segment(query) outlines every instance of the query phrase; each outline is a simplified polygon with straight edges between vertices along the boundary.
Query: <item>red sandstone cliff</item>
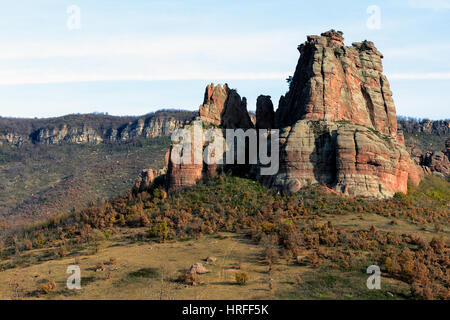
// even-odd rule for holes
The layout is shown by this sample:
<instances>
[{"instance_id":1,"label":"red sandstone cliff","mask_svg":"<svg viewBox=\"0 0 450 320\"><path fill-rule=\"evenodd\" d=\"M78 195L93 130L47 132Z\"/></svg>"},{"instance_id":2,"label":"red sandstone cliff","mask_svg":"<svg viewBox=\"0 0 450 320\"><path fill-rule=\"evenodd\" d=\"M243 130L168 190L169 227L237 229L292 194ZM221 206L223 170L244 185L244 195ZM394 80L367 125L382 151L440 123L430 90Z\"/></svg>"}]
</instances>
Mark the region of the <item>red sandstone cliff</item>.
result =
<instances>
[{"instance_id":1,"label":"red sandstone cliff","mask_svg":"<svg viewBox=\"0 0 450 320\"><path fill-rule=\"evenodd\" d=\"M382 55L371 42L355 43L350 47L344 46L342 34L330 31L318 36L309 36L306 42L298 47L301 55L287 94L281 98L276 114L269 96L260 96L257 101L256 128L280 128L280 163L279 172L272 176L258 177L265 185L283 192L297 192L301 187L312 184L322 184L348 195L384 198L393 196L397 192L407 192L407 180L419 183L424 170L412 160L404 145L403 133L397 130L396 112L388 81L382 73ZM197 120L202 121L202 125L226 128L250 128L254 126L247 111L246 100L225 85L215 86L211 84L206 89L203 103L200 107L200 116ZM213 175L218 166L202 164L175 164L170 156L166 178L167 188L173 190L196 184L204 177ZM196 144L201 153L208 145L203 136ZM432 161L437 169L443 157L440 153ZM171 156L178 145L174 144L169 152ZM186 129L193 131L193 125L187 125Z\"/></svg>"},{"instance_id":2,"label":"red sandstone cliff","mask_svg":"<svg viewBox=\"0 0 450 320\"><path fill-rule=\"evenodd\" d=\"M407 192L407 182L409 177L413 182L418 183L422 174L421 168L414 164L405 148L402 134L397 132L397 124L395 108L388 82L382 71L382 55L371 42L355 43L350 47L344 46L342 34L330 31L318 36L308 36L307 41L299 46L300 58L294 75L290 82L290 90L280 101L276 114L275 125L281 129L280 138L280 171L273 177L259 177L266 185L284 192L295 192L305 185L317 183L326 185L342 193L356 196L389 197L398 192Z\"/></svg>"},{"instance_id":3,"label":"red sandstone cliff","mask_svg":"<svg viewBox=\"0 0 450 320\"><path fill-rule=\"evenodd\" d=\"M247 102L245 97L241 98L237 91L229 88L227 84L214 86L214 84L211 84L206 87L203 105L202 103L199 109L200 119L208 123L225 128L252 128L253 124L247 110Z\"/></svg>"},{"instance_id":4,"label":"red sandstone cliff","mask_svg":"<svg viewBox=\"0 0 450 320\"><path fill-rule=\"evenodd\" d=\"M387 78L383 75L382 54L377 50L372 42L355 43L351 46L344 46L342 34L330 31L324 33L320 36L308 36L307 41L298 48L301 55L291 83L289 92L281 98L277 114L277 122L280 127L292 124L301 119L334 121L345 120L368 127L395 137L397 133L397 122L392 94Z\"/></svg>"},{"instance_id":5,"label":"red sandstone cliff","mask_svg":"<svg viewBox=\"0 0 450 320\"><path fill-rule=\"evenodd\" d=\"M237 91L229 88L227 84L215 86L211 84L206 87L204 101L199 110L200 117L196 120L201 122L203 127L219 126L224 129L228 128L232 129L239 128L248 129L254 126L247 110L246 97L241 98ZM181 163L181 164L174 162L172 156L176 146L172 146L170 152L170 157L168 162L167 185L168 190L174 190L193 185L197 183L206 177L210 177L214 175L218 168L217 164L195 163L194 158L194 149L200 150L200 154L203 154L204 149L208 147L209 141L203 135L197 140L192 142L191 147L190 164ZM194 137L194 125L192 124L184 127L191 132L191 137Z\"/></svg>"}]
</instances>

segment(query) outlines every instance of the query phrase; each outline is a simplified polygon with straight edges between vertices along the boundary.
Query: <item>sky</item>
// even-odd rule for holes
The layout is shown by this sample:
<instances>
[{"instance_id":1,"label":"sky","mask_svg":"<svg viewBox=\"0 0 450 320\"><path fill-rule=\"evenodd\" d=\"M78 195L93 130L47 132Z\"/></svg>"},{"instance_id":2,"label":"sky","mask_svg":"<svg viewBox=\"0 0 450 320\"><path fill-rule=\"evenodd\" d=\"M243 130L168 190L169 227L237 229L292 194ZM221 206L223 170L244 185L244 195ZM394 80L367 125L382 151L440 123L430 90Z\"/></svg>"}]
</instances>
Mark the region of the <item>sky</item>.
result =
<instances>
[{"instance_id":1,"label":"sky","mask_svg":"<svg viewBox=\"0 0 450 320\"><path fill-rule=\"evenodd\" d=\"M202 102L206 85L210 83L227 83L248 99L248 110L254 110L257 96L263 94L271 96L275 106L288 87L285 79L294 72L299 56L297 46L306 40L306 35L319 34L332 28L343 31L346 45L367 39L372 41L383 54L384 71L390 83L398 115L434 119L450 119L450 0L331 1L267 0L212 1L194 0L175 1L129 0L0 0L0 117L51 117L74 113L106 112L113 115L141 115L164 108L196 110Z\"/></svg>"}]
</instances>

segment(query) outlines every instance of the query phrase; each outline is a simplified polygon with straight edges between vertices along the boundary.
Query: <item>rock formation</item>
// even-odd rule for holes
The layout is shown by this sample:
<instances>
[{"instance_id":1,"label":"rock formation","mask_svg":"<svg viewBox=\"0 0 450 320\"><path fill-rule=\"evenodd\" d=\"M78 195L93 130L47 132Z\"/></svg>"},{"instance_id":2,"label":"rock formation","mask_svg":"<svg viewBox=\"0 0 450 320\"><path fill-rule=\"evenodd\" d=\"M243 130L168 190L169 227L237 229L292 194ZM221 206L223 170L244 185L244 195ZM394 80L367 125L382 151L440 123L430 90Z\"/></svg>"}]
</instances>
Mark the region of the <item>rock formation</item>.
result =
<instances>
[{"instance_id":1,"label":"rock formation","mask_svg":"<svg viewBox=\"0 0 450 320\"><path fill-rule=\"evenodd\" d=\"M241 98L237 91L229 88L227 84L214 86L214 83L207 86L205 92L204 101L199 109L200 119L215 126L220 126L224 128L252 128L253 124L247 110L247 102L245 97Z\"/></svg>"},{"instance_id":2,"label":"rock formation","mask_svg":"<svg viewBox=\"0 0 450 320\"><path fill-rule=\"evenodd\" d=\"M450 120L439 120L435 121L429 120L422 120L422 121L399 119L398 122L399 127L406 133L410 134L425 133L431 135L440 136L444 137L450 135Z\"/></svg>"},{"instance_id":3,"label":"rock formation","mask_svg":"<svg viewBox=\"0 0 450 320\"><path fill-rule=\"evenodd\" d=\"M169 136L177 129L183 126L189 121L196 116L196 113L183 111L161 111L142 117L116 117L100 115L71 115L58 118L44 119L16 119L0 118L0 145L11 145L20 146L24 144L58 145L63 144L96 144L110 142L128 142L140 137L145 138L152 138L164 136ZM134 121L120 122L130 118Z\"/></svg>"},{"instance_id":4,"label":"rock formation","mask_svg":"<svg viewBox=\"0 0 450 320\"><path fill-rule=\"evenodd\" d=\"M450 153L447 148L447 152L428 152L424 155L422 157L421 165L426 166L433 173L438 175L442 177L450 177L450 160L449 162Z\"/></svg>"},{"instance_id":5,"label":"rock formation","mask_svg":"<svg viewBox=\"0 0 450 320\"><path fill-rule=\"evenodd\" d=\"M271 187L287 193L293 193L308 185L315 184L323 184L345 194L357 196L371 196L380 197L391 196L396 192L406 192L410 161L409 155L405 148L397 142L395 138L379 133L375 133L370 129L360 125L340 122L299 120L292 126L283 128L280 133L281 152L280 157L280 169L277 175L263 178L263 181Z\"/></svg>"},{"instance_id":6,"label":"rock formation","mask_svg":"<svg viewBox=\"0 0 450 320\"><path fill-rule=\"evenodd\" d=\"M0 134L0 146L4 145L8 145L21 146L24 142L24 138L20 135L13 133L9 132L9 133Z\"/></svg>"},{"instance_id":7,"label":"rock formation","mask_svg":"<svg viewBox=\"0 0 450 320\"><path fill-rule=\"evenodd\" d=\"M441 151L432 151L434 152L429 151L424 154L422 154L421 150L417 148L413 148L417 153L415 158L416 164L419 159L419 163L427 172L435 174L444 178L450 178L450 139L445 140L445 149Z\"/></svg>"},{"instance_id":8,"label":"rock formation","mask_svg":"<svg viewBox=\"0 0 450 320\"><path fill-rule=\"evenodd\" d=\"M202 153L204 146L203 136L195 138L194 137L195 126L185 126L185 129L189 131L192 137L191 151L189 155L190 163L174 161L174 154L178 146L175 144L172 145L169 152L168 169L166 180L167 182L166 188L171 191L185 187L194 185L201 181L204 173L208 171L202 157L201 162L195 161L194 152L200 150Z\"/></svg>"},{"instance_id":9,"label":"rock formation","mask_svg":"<svg viewBox=\"0 0 450 320\"><path fill-rule=\"evenodd\" d=\"M153 169L147 169L142 171L140 175L136 181L134 186L133 188L133 192L138 193L148 190L153 186L154 181L157 174Z\"/></svg>"},{"instance_id":10,"label":"rock formation","mask_svg":"<svg viewBox=\"0 0 450 320\"><path fill-rule=\"evenodd\" d=\"M301 54L294 76L290 80L290 88L287 94L280 98L279 106L275 114L270 96L258 96L255 125L257 129L280 128L280 167L278 173L272 176L258 176L265 185L282 192L293 193L310 184L322 184L348 195L384 198L393 196L397 192L407 193L407 179L417 184L427 169L420 167L424 162L422 155L418 155L421 160L412 159L404 145L404 134L398 130L395 108L387 78L382 73L382 55L371 42L354 43L351 47L344 46L342 34L330 30L319 36L309 36L306 42L298 47ZM245 98L241 99L236 91L229 89L227 85L219 86L210 85L206 88L204 102L200 107L199 118L204 124L229 128L253 128L246 107ZM176 165L170 160L167 177L169 191L189 186L214 173L218 167L204 164L186 164ZM446 171L445 153L436 153L427 160L435 170ZM208 144L201 140L198 147L202 152Z\"/></svg>"},{"instance_id":11,"label":"rock formation","mask_svg":"<svg viewBox=\"0 0 450 320\"><path fill-rule=\"evenodd\" d=\"M450 120L439 120L435 121L427 120L418 121L414 119L408 119L400 118L398 122L400 128L405 134L407 148L415 164L420 165L425 173L432 173L442 177L450 177L450 164L449 160L450 152L449 148L450 140Z\"/></svg>"},{"instance_id":12,"label":"rock formation","mask_svg":"<svg viewBox=\"0 0 450 320\"><path fill-rule=\"evenodd\" d=\"M256 111L256 129L270 129L274 128L275 113L272 101L270 96L261 95L257 98Z\"/></svg>"},{"instance_id":13,"label":"rock formation","mask_svg":"<svg viewBox=\"0 0 450 320\"><path fill-rule=\"evenodd\" d=\"M60 144L64 142L74 144L98 144L103 141L102 137L96 131L91 128L84 126L80 128L75 128L69 127L66 123L56 128L42 128L37 130L33 135L33 139L34 143L51 145Z\"/></svg>"},{"instance_id":14,"label":"rock formation","mask_svg":"<svg viewBox=\"0 0 450 320\"><path fill-rule=\"evenodd\" d=\"M172 117L152 117L147 119L139 119L121 128L120 133L114 136L110 136L110 140L123 141L129 141L138 137L153 138L163 136L169 136L177 129L183 126L187 123L185 120L179 120Z\"/></svg>"},{"instance_id":15,"label":"rock formation","mask_svg":"<svg viewBox=\"0 0 450 320\"><path fill-rule=\"evenodd\" d=\"M342 34L330 31L318 36L308 36L307 41L299 46L300 58L294 75L290 80L290 88L286 96L282 97L275 117L276 126L280 128L280 171L273 177L259 177L268 186L287 193L297 192L301 187L316 183L322 184L348 195L378 197L389 197L398 192L407 192L408 177L418 184L421 173L420 169L411 159L403 143L403 135L397 133L397 123L394 105L387 78L382 74L382 55L375 47L372 42L354 43L352 47L344 46Z\"/></svg>"},{"instance_id":16,"label":"rock formation","mask_svg":"<svg viewBox=\"0 0 450 320\"><path fill-rule=\"evenodd\" d=\"M230 129L241 128L246 129L254 127L248 112L245 97L241 98L239 94L235 90L229 89L228 84L215 86L211 84L206 87L204 101L200 108L199 113L198 124L203 127L220 127L224 129ZM213 176L220 167L216 164L209 165L204 162L198 163L194 160L194 150L200 150L200 157L205 149L208 148L211 139L206 139L204 135L200 133L199 138L192 141L190 159L191 164L183 163L179 164L174 162L172 156L174 151L175 145L171 147L168 166L167 181L167 190L174 190L193 185L205 178ZM191 137L194 137L195 132L194 124L183 127L191 132Z\"/></svg>"},{"instance_id":17,"label":"rock formation","mask_svg":"<svg viewBox=\"0 0 450 320\"><path fill-rule=\"evenodd\" d=\"M343 36L339 33L331 31L324 33L320 36L308 36L307 41L298 48L301 55L290 85L290 89L286 96L281 98L276 117L278 127L291 125L300 120L347 121L365 126L394 137L397 135L397 123L392 95L387 79L382 73L382 54L377 50L372 42L355 43L350 47L343 44Z\"/></svg>"}]
</instances>

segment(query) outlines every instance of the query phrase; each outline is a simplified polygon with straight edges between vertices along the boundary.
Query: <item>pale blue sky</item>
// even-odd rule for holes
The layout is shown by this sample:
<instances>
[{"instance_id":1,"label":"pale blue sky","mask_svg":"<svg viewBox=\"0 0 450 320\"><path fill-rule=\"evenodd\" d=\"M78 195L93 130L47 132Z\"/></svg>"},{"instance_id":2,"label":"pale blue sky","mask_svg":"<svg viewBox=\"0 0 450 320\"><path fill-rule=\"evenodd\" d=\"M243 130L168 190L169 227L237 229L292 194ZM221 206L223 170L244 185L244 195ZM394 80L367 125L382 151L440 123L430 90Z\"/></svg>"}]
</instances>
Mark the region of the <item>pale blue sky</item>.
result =
<instances>
[{"instance_id":1,"label":"pale blue sky","mask_svg":"<svg viewBox=\"0 0 450 320\"><path fill-rule=\"evenodd\" d=\"M331 28L344 31L345 44L366 39L372 40L384 55L384 70L391 84L398 114L431 119L450 118L450 0L334 1L280 1L250 0L230 1L70 0L2 0L0 26L0 116L41 117L56 116L70 113L107 112L114 115L143 114L162 108L196 109L202 101L205 86L210 82L227 82L248 99L249 109L255 109L256 97L260 94L271 94L276 107L279 98L287 89L285 78L293 73L298 59L297 45L305 41L307 34L318 34ZM67 7L75 5L81 9L81 29L71 30L67 27ZM380 29L372 29L367 26L369 15L366 10L371 5L377 5L381 11Z\"/></svg>"}]
</instances>

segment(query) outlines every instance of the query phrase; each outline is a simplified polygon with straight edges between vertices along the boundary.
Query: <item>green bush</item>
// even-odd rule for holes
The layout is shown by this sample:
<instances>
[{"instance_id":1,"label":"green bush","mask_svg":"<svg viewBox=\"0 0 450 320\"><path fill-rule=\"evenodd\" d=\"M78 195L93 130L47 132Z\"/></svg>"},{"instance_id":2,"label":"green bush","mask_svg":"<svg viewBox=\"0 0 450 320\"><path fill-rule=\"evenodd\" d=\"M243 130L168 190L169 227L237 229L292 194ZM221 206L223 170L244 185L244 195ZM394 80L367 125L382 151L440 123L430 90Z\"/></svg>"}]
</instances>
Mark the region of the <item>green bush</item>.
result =
<instances>
[{"instance_id":1,"label":"green bush","mask_svg":"<svg viewBox=\"0 0 450 320\"><path fill-rule=\"evenodd\" d=\"M248 272L242 271L235 273L235 278L236 282L240 285L245 285L249 281L249 277Z\"/></svg>"},{"instance_id":2,"label":"green bush","mask_svg":"<svg viewBox=\"0 0 450 320\"><path fill-rule=\"evenodd\" d=\"M152 238L157 237L159 237L161 241L163 241L167 240L168 236L169 228L166 221L164 220L158 224L154 224L148 231L148 236Z\"/></svg>"},{"instance_id":3,"label":"green bush","mask_svg":"<svg viewBox=\"0 0 450 320\"><path fill-rule=\"evenodd\" d=\"M394 198L397 199L401 200L405 200L407 199L407 195L401 192L397 192L394 194Z\"/></svg>"}]
</instances>

